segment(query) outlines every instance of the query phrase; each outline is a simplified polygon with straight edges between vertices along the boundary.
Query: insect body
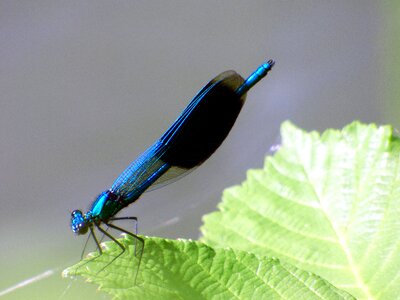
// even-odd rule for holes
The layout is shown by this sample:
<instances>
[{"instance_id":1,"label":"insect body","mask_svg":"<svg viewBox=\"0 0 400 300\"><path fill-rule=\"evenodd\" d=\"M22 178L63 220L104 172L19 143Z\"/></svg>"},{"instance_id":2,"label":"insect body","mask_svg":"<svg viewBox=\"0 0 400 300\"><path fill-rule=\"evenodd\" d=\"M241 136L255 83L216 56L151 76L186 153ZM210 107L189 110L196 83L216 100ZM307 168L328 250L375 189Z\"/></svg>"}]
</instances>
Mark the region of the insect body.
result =
<instances>
[{"instance_id":1,"label":"insect body","mask_svg":"<svg viewBox=\"0 0 400 300\"><path fill-rule=\"evenodd\" d=\"M88 212L84 213L79 210L74 210L71 215L71 228L74 233L82 235L90 231L101 253L99 242L94 233L94 227L117 243L122 249L121 255L126 248L100 226L104 224L132 236L142 244L140 256L144 247L144 240L140 237L113 224L115 220L138 220L134 217L114 217L120 210L134 202L147 190L156 188L176 180L189 171L200 165L213 154L229 133L245 101L247 91L266 75L274 65L274 61L270 60L263 64L251 75L245 80L234 71L225 71L210 81L194 98L166 132L151 146L122 172L109 189L101 193L92 204Z\"/></svg>"}]
</instances>

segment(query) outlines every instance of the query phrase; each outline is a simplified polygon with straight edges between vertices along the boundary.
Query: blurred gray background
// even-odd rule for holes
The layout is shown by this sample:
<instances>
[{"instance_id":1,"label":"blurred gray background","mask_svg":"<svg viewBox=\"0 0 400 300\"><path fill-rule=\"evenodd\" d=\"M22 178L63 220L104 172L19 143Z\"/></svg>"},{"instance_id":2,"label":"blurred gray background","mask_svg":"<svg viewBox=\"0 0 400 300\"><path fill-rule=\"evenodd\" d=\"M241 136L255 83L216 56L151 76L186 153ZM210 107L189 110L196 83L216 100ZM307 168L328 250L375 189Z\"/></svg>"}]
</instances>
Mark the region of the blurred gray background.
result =
<instances>
[{"instance_id":1,"label":"blurred gray background","mask_svg":"<svg viewBox=\"0 0 400 300\"><path fill-rule=\"evenodd\" d=\"M386 84L384 62L385 48L382 36L386 28L385 11L377 1L273 1L0 1L0 230L1 240L0 269L0 292L17 283L50 269L55 275L5 295L3 299L106 299L91 286L59 277L62 269L78 261L86 237L75 237L69 229L70 212L74 209L87 209L97 194L109 187L120 172L166 130L202 86L222 71L233 69L246 77L266 59L272 58L277 61L273 71L248 94L247 102L228 138L216 153L200 168L176 183L146 194L121 214L139 216L140 233L175 238L198 238L202 215L215 209L224 188L237 184L245 179L247 169L261 167L270 147L279 140L279 124L288 119L303 128L321 130L330 127L340 128L355 119L370 122L400 124L385 111L391 110L382 96Z\"/></svg>"}]
</instances>

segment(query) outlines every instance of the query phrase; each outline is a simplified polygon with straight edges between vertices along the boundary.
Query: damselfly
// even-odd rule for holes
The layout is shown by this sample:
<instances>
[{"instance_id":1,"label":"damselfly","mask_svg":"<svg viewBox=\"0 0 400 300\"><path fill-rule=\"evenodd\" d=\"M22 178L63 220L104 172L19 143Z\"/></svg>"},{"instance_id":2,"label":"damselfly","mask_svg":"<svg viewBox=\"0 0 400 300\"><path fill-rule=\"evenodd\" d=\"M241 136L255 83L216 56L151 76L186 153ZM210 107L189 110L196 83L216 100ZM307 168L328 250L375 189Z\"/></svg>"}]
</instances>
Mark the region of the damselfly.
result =
<instances>
[{"instance_id":1,"label":"damselfly","mask_svg":"<svg viewBox=\"0 0 400 300\"><path fill-rule=\"evenodd\" d=\"M101 225L118 230L135 238L140 244L139 265L144 246L144 239L138 236L136 230L135 234L112 223L117 220L134 220L137 227L137 217L115 217L118 212L138 199L144 192L175 181L194 168L200 165L213 154L229 133L245 101L247 91L251 88L269 72L275 63L272 59L263 64L245 80L236 71L226 71L212 79L193 99L168 130L151 146L141 155L127 167L108 190L101 193L92 204L90 209L85 213L80 210L74 210L71 215L71 228L74 233L81 235L90 232L101 254L102 250L99 241L94 232L94 227L115 242L121 249L119 256L125 251L125 247L105 229Z\"/></svg>"}]
</instances>

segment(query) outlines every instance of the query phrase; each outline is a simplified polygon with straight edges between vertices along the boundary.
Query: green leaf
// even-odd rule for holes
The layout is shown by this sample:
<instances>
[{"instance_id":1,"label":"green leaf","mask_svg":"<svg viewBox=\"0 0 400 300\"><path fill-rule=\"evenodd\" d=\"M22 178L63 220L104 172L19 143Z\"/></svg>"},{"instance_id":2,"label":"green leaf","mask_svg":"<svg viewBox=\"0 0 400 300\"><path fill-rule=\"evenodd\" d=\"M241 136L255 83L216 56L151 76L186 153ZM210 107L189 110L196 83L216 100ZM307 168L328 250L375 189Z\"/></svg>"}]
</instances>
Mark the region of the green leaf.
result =
<instances>
[{"instance_id":1,"label":"green leaf","mask_svg":"<svg viewBox=\"0 0 400 300\"><path fill-rule=\"evenodd\" d=\"M286 264L281 264L278 259L262 258L247 252L229 249L214 249L202 243L185 240L170 240L158 238L145 238L145 246L136 283L135 280L138 258L134 256L134 241L129 237L125 236L120 242L126 247L127 251L117 259L112 261L122 250L113 242L106 242L103 254L95 259L88 258L64 271L64 276L81 275L100 285L100 289L109 293L117 299L203 299L334 299L354 299L346 293L337 289L319 277Z\"/></svg>"},{"instance_id":2,"label":"green leaf","mask_svg":"<svg viewBox=\"0 0 400 300\"><path fill-rule=\"evenodd\" d=\"M400 299L400 185L399 170L400 146L399 139L392 136L392 128L388 126L365 125L355 122L341 130L328 130L320 136L317 132L306 133L287 122L282 125L282 146L273 157L267 157L264 170L249 170L247 180L241 185L225 190L219 210L204 217L203 240L212 246L236 248L265 256L271 256L321 276L337 287L347 291L359 299Z\"/></svg>"}]
</instances>

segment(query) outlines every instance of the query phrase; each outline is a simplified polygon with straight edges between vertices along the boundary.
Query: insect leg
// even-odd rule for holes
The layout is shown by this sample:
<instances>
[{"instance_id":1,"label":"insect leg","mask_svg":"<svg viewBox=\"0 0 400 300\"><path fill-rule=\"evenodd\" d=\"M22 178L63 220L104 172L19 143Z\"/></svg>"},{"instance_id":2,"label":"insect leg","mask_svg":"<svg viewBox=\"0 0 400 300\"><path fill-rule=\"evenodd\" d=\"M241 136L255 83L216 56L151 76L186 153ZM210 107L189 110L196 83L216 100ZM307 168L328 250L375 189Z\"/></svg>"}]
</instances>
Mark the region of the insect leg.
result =
<instances>
[{"instance_id":1,"label":"insect leg","mask_svg":"<svg viewBox=\"0 0 400 300\"><path fill-rule=\"evenodd\" d=\"M135 222L134 229L135 234L137 237L138 231L138 218L136 217L130 216L132 217L119 217L111 218L110 221L127 220L131 220ZM135 243L134 247L135 251L135 257L137 254L137 240L135 237Z\"/></svg>"},{"instance_id":2,"label":"insect leg","mask_svg":"<svg viewBox=\"0 0 400 300\"><path fill-rule=\"evenodd\" d=\"M140 254L138 258L139 260L137 270L135 277L135 284L136 282L136 281L138 273L140 266L141 261L144 249L144 239L122 228L117 226L110 223L107 223L105 222L106 225L112 228L120 231L124 233L129 235L140 242L142 246L140 252ZM114 239L115 238L110 237L118 243L120 244L119 242ZM109 235L109 234L104 232L108 237ZM101 230L104 231L104 229ZM122 254L121 252L120 256ZM122 244L121 246L123 247Z\"/></svg>"}]
</instances>

